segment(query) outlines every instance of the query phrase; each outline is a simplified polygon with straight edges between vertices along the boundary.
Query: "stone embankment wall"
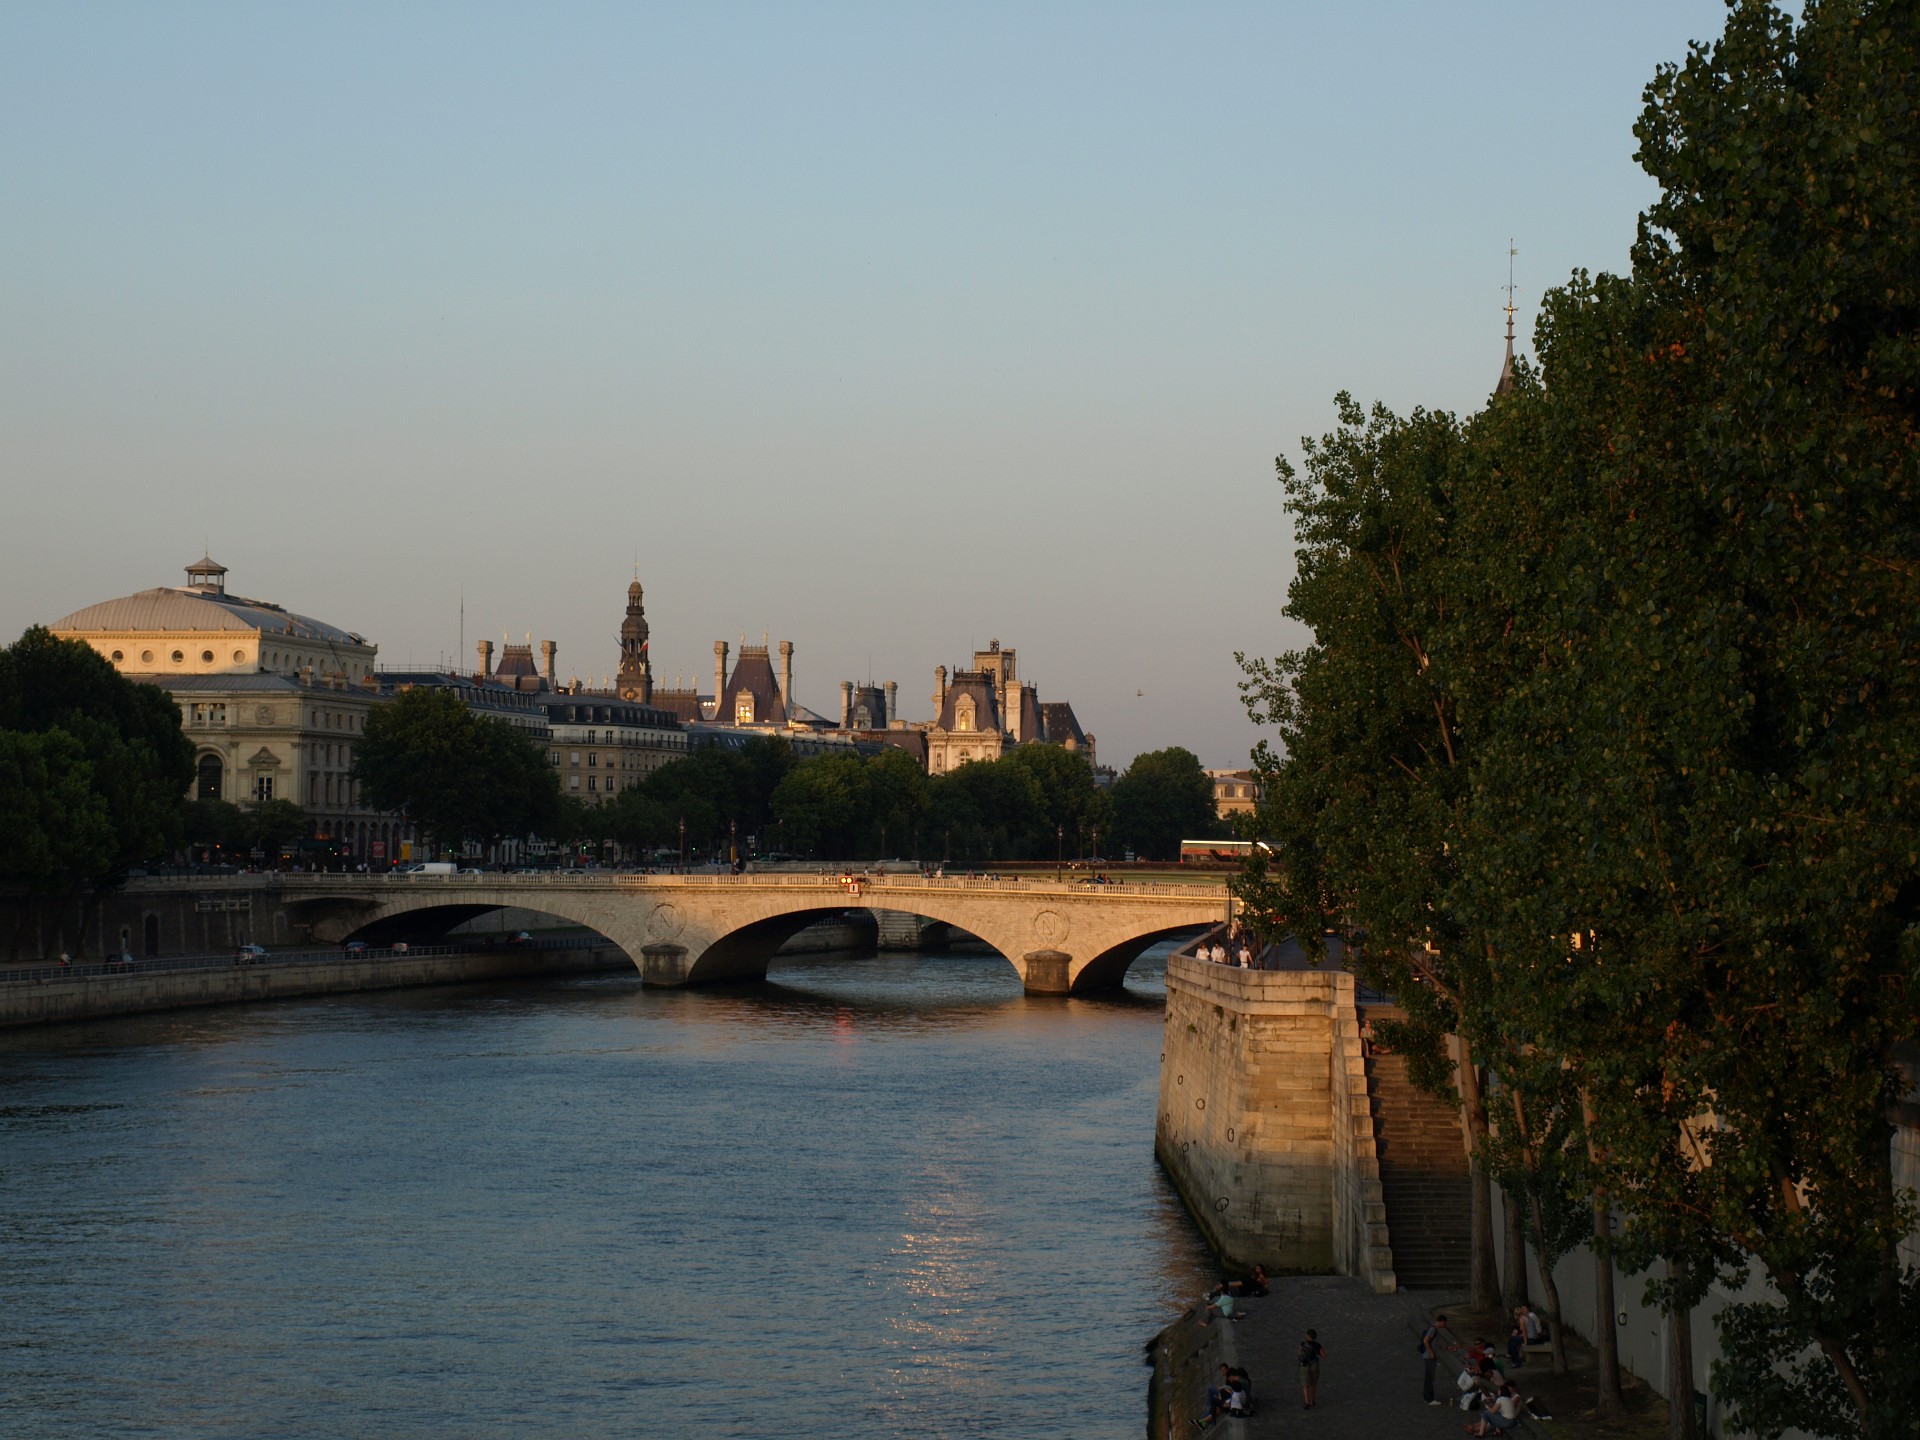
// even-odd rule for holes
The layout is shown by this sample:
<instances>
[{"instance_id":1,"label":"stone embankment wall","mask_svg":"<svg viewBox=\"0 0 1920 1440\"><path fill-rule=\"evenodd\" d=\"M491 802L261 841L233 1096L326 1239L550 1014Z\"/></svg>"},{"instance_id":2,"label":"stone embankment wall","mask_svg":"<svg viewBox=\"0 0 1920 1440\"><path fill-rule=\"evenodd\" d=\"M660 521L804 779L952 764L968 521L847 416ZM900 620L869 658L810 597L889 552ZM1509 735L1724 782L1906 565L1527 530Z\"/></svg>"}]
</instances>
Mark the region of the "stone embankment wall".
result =
<instances>
[{"instance_id":1,"label":"stone embankment wall","mask_svg":"<svg viewBox=\"0 0 1920 1440\"><path fill-rule=\"evenodd\" d=\"M115 974L0 984L0 1028L174 1009L347 992L462 983L601 970L633 970L632 961L615 946L413 956L367 956L300 963Z\"/></svg>"},{"instance_id":2,"label":"stone embankment wall","mask_svg":"<svg viewBox=\"0 0 1920 1440\"><path fill-rule=\"evenodd\" d=\"M1391 1292L1395 1286L1352 977L1340 971L1254 971L1213 964L1182 954L1170 958L1155 1151L1210 1242L1226 1263L1243 1268L1258 1262L1275 1272L1342 1273L1362 1276L1376 1291Z\"/></svg>"}]
</instances>

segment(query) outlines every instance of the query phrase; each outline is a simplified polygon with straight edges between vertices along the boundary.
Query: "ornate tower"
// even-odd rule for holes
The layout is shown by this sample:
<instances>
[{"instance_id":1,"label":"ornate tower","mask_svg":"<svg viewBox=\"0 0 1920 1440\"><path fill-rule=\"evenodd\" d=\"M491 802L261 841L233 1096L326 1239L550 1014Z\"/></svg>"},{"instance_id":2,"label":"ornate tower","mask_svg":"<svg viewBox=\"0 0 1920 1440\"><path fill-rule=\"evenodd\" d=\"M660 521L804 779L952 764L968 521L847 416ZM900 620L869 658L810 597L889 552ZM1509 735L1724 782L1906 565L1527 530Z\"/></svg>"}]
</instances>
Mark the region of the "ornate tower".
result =
<instances>
[{"instance_id":1,"label":"ornate tower","mask_svg":"<svg viewBox=\"0 0 1920 1440\"><path fill-rule=\"evenodd\" d=\"M648 645L649 628L644 613L642 586L636 577L629 585L626 613L620 628L620 659L615 684L621 698L643 704L651 703L652 691Z\"/></svg>"}]
</instances>

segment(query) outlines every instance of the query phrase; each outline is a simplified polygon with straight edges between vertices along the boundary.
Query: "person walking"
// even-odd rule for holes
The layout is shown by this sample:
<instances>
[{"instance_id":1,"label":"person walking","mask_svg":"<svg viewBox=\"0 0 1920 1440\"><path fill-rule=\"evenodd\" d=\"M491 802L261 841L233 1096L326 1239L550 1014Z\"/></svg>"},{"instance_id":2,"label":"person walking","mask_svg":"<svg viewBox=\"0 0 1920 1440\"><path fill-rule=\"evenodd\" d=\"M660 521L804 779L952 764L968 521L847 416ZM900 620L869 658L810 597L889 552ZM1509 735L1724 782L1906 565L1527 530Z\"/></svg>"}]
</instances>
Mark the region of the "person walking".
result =
<instances>
[{"instance_id":1,"label":"person walking","mask_svg":"<svg viewBox=\"0 0 1920 1440\"><path fill-rule=\"evenodd\" d=\"M1303 1409L1311 1410L1316 1403L1320 1363L1325 1354L1324 1348L1318 1340L1316 1329L1308 1328L1299 1346L1299 1362L1303 1401Z\"/></svg>"},{"instance_id":2,"label":"person walking","mask_svg":"<svg viewBox=\"0 0 1920 1440\"><path fill-rule=\"evenodd\" d=\"M1436 1406L1445 1403L1436 1397L1435 1384L1440 1342L1447 1327L1447 1318L1443 1315L1437 1315L1422 1335L1419 1348L1423 1361L1423 1399L1427 1405Z\"/></svg>"}]
</instances>

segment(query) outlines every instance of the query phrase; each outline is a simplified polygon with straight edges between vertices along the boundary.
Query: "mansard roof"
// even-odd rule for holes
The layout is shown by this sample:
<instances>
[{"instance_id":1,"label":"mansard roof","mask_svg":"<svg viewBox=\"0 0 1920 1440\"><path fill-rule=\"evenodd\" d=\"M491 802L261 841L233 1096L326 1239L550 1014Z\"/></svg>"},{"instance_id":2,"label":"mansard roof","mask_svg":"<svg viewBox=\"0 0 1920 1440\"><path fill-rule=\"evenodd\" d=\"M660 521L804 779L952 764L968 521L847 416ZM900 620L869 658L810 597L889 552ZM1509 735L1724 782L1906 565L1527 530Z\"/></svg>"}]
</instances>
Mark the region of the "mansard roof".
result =
<instances>
[{"instance_id":1,"label":"mansard roof","mask_svg":"<svg viewBox=\"0 0 1920 1440\"><path fill-rule=\"evenodd\" d=\"M714 718L716 723L733 724L738 694L745 689L754 697L753 724L785 725L788 717L766 646L742 645L732 673L729 677Z\"/></svg>"},{"instance_id":2,"label":"mansard roof","mask_svg":"<svg viewBox=\"0 0 1920 1440\"><path fill-rule=\"evenodd\" d=\"M992 676L983 671L955 671L951 679L936 727L950 731L957 729L955 721L959 699L964 695L973 697L975 709L973 730L977 732L1003 732L1005 728L1001 718L996 687Z\"/></svg>"}]
</instances>

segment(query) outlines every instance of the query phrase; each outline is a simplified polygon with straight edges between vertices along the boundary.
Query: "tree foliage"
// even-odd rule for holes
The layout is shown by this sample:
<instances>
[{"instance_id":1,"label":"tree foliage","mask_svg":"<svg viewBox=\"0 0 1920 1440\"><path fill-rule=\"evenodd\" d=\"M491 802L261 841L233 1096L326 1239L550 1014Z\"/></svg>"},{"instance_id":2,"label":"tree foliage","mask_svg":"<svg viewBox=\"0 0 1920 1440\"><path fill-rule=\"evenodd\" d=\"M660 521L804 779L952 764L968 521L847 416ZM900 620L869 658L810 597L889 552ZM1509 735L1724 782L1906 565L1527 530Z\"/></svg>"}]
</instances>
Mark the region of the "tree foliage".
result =
<instances>
[{"instance_id":1,"label":"tree foliage","mask_svg":"<svg viewBox=\"0 0 1920 1440\"><path fill-rule=\"evenodd\" d=\"M1183 839L1210 837L1220 833L1211 783L1196 755L1178 746L1139 754L1111 786L1112 848L1131 847L1141 859L1177 860Z\"/></svg>"},{"instance_id":2,"label":"tree foliage","mask_svg":"<svg viewBox=\"0 0 1920 1440\"><path fill-rule=\"evenodd\" d=\"M1743 1430L1912 1436L1920 1387L1920 1282L1896 1252L1915 1215L1892 1184L1889 1113L1903 1089L1894 1053L1920 1026L1920 458L1920 12L1908 3L1809 3L1798 21L1755 0L1736 0L1720 41L1659 72L1638 125L1639 158L1661 186L1623 276L1577 276L1547 297L1536 338L1541 369L1468 423L1342 407L1340 430L1286 484L1302 548L1289 610L1315 627L1315 645L1277 662L1247 662L1254 713L1279 725L1287 751L1262 754L1263 828L1280 843L1277 860L1241 888L1277 924L1355 926L1430 1034L1447 1022L1562 1134L1583 1127L1584 1177L1626 1221L1613 1245L1628 1268L1683 1259L1652 1293L1678 1307L1757 1268L1771 1292L1725 1310L1714 1382Z\"/></svg>"},{"instance_id":3,"label":"tree foliage","mask_svg":"<svg viewBox=\"0 0 1920 1440\"><path fill-rule=\"evenodd\" d=\"M183 797L192 777L192 747L181 730L178 707L162 689L128 682L93 648L34 626L0 654L0 736L6 737L0 779L1 877L52 890L90 883L129 865L165 856L180 843Z\"/></svg>"},{"instance_id":4,"label":"tree foliage","mask_svg":"<svg viewBox=\"0 0 1920 1440\"><path fill-rule=\"evenodd\" d=\"M437 843L446 847L548 831L560 820L559 789L543 748L506 723L474 715L453 691L420 687L406 690L392 700L373 707L354 755L354 777L371 807L403 813Z\"/></svg>"}]
</instances>

